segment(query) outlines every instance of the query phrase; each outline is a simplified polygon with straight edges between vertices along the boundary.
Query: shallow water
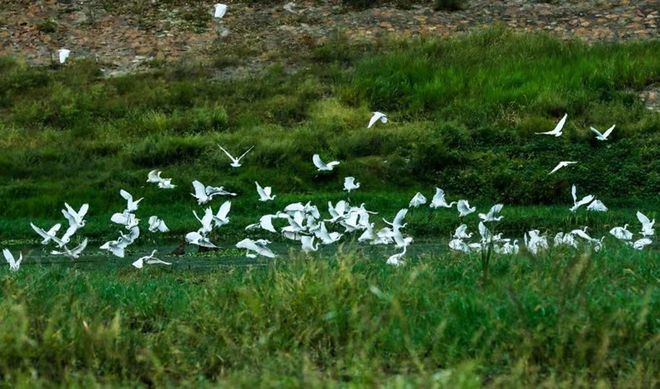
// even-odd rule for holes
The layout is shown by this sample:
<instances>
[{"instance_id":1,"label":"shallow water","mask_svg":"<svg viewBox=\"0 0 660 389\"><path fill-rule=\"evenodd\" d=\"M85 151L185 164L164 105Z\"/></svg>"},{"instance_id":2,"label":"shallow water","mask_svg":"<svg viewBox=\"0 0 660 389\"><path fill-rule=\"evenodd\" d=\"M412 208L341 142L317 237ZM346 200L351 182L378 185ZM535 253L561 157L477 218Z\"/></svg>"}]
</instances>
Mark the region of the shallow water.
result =
<instances>
[{"instance_id":1,"label":"shallow water","mask_svg":"<svg viewBox=\"0 0 660 389\"><path fill-rule=\"evenodd\" d=\"M305 255L296 243L274 242L268 246L279 256L275 259L261 257L251 258L245 257L245 250L239 250L232 246L221 244L219 249L199 253L197 247L187 246L185 255L173 255L172 253L179 245L174 243L156 246L141 245L132 247L127 250L125 258L118 258L98 248L99 242L90 242L87 249L80 258L73 260L65 257L50 254L52 246L45 247L38 245L11 244L7 246L16 256L19 251L23 253L24 259L21 267L40 266L73 266L84 269L130 266L132 262L142 256L149 255L154 250L158 251L156 257L167 262L172 262L172 266L152 265L145 265L145 267L156 266L178 269L211 268L253 266L266 266L275 260L280 260L294 257L325 258L333 258L342 253L350 252L383 261L394 254L402 251L394 246L360 244L356 242L347 242L319 247L319 251ZM405 259L436 257L449 252L446 242L438 241L417 242L408 247Z\"/></svg>"}]
</instances>

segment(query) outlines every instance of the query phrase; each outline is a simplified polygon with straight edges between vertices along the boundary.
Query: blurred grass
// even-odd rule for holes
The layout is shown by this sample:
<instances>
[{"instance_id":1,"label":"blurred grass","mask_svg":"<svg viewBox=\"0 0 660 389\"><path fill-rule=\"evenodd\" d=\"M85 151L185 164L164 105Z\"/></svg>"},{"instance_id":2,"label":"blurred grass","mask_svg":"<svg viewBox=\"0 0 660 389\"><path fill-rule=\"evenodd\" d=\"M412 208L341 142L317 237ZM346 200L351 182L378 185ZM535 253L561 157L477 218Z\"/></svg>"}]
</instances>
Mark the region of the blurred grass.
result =
<instances>
[{"instance_id":1,"label":"blurred grass","mask_svg":"<svg viewBox=\"0 0 660 389\"><path fill-rule=\"evenodd\" d=\"M386 265L380 260L345 252L324 260L299 258L276 261L264 268L236 268L198 272L148 268L138 273L133 269L102 266L82 271L74 267L25 267L18 273L0 275L0 374L7 385L142 385L313 386L369 386L478 387L482 384L497 387L526 386L567 387L617 386L622 387L653 387L658 384L658 319L659 299L654 253L612 249L590 256L558 251L532 259L524 256L495 258L490 285L478 286L480 267L476 257L451 255L413 260L400 270Z\"/></svg>"}]
</instances>

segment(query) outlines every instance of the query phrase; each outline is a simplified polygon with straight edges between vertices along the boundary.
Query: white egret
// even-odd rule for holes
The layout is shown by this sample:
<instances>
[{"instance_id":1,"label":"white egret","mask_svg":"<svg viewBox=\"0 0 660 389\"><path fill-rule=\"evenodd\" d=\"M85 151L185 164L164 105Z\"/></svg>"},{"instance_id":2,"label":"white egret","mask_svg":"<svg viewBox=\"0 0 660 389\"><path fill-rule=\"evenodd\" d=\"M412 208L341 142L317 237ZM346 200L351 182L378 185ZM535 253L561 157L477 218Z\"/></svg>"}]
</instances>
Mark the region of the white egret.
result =
<instances>
[{"instance_id":1,"label":"white egret","mask_svg":"<svg viewBox=\"0 0 660 389\"><path fill-rule=\"evenodd\" d=\"M23 257L22 253L19 253L19 258L17 261L14 256L7 248L3 249L3 254L10 267L10 271L15 272L19 270Z\"/></svg>"},{"instance_id":2,"label":"white egret","mask_svg":"<svg viewBox=\"0 0 660 389\"><path fill-rule=\"evenodd\" d=\"M64 64L70 55L71 51L67 49L63 48L62 48L58 50L58 59L60 64Z\"/></svg>"},{"instance_id":3,"label":"white egret","mask_svg":"<svg viewBox=\"0 0 660 389\"><path fill-rule=\"evenodd\" d=\"M402 259L406 252L406 246L403 246L403 251L399 253L395 254L391 256L387 259L386 264L396 266L400 266L405 265L405 263Z\"/></svg>"},{"instance_id":4,"label":"white egret","mask_svg":"<svg viewBox=\"0 0 660 389\"><path fill-rule=\"evenodd\" d=\"M646 237L639 239L632 243L632 247L637 250L641 250L646 246L650 245L653 243L651 239Z\"/></svg>"},{"instance_id":5,"label":"white egret","mask_svg":"<svg viewBox=\"0 0 660 389\"><path fill-rule=\"evenodd\" d=\"M341 163L338 161L333 161L326 163L322 161L319 155L320 154L314 154L312 158L312 160L318 171L331 171L333 170L335 166L339 165Z\"/></svg>"},{"instance_id":6,"label":"white egret","mask_svg":"<svg viewBox=\"0 0 660 389\"><path fill-rule=\"evenodd\" d=\"M589 211L596 212L604 212L608 211L608 209L601 200L594 200L587 206L587 210Z\"/></svg>"},{"instance_id":7,"label":"white egret","mask_svg":"<svg viewBox=\"0 0 660 389\"><path fill-rule=\"evenodd\" d=\"M393 233L392 229L388 227L385 227L376 232L376 239L375 239L370 243L373 245L388 245L394 243Z\"/></svg>"},{"instance_id":8,"label":"white egret","mask_svg":"<svg viewBox=\"0 0 660 389\"><path fill-rule=\"evenodd\" d=\"M146 264L150 265L154 264L171 265L171 263L163 261L155 257L157 250L153 250L151 254L147 256L144 256L138 259L131 264L136 268L141 269L142 269L145 263Z\"/></svg>"},{"instance_id":9,"label":"white egret","mask_svg":"<svg viewBox=\"0 0 660 389\"><path fill-rule=\"evenodd\" d=\"M199 181L195 179L192 183L195 193L190 194L196 198L199 205L205 204L211 201L213 197L220 195L236 196L236 194L225 190L223 186L219 187L206 186Z\"/></svg>"},{"instance_id":10,"label":"white egret","mask_svg":"<svg viewBox=\"0 0 660 389\"><path fill-rule=\"evenodd\" d=\"M575 235L579 236L584 239L589 240L592 238L585 232L587 231L589 227L588 226L584 226L584 227L571 230L569 233Z\"/></svg>"},{"instance_id":11,"label":"white egret","mask_svg":"<svg viewBox=\"0 0 660 389\"><path fill-rule=\"evenodd\" d=\"M127 229L131 229L139 224L140 219L136 218L135 214L132 213L125 209L122 213L114 213L111 217L111 221L117 224L124 225Z\"/></svg>"},{"instance_id":12,"label":"white egret","mask_svg":"<svg viewBox=\"0 0 660 389\"><path fill-rule=\"evenodd\" d=\"M445 194L444 190L441 189L436 187L436 191L432 199L430 206L430 208L451 208L456 202L447 203L445 198Z\"/></svg>"},{"instance_id":13,"label":"white egret","mask_svg":"<svg viewBox=\"0 0 660 389\"><path fill-rule=\"evenodd\" d=\"M377 112L373 112L373 113L372 117L371 117L367 128L371 128L375 123L379 121L384 124L388 122L388 118L387 118L386 114L379 112L375 111Z\"/></svg>"},{"instance_id":14,"label":"white egret","mask_svg":"<svg viewBox=\"0 0 660 389\"><path fill-rule=\"evenodd\" d=\"M576 164L579 162L575 161L560 161L552 170L548 175L552 174L556 172L561 169L570 165Z\"/></svg>"},{"instance_id":15,"label":"white egret","mask_svg":"<svg viewBox=\"0 0 660 389\"><path fill-rule=\"evenodd\" d=\"M320 239L322 244L327 245L334 243L340 240L343 234L336 232L328 232L325 223L321 222L319 227L315 232L314 230L314 235L319 239Z\"/></svg>"},{"instance_id":16,"label":"white egret","mask_svg":"<svg viewBox=\"0 0 660 389\"><path fill-rule=\"evenodd\" d=\"M607 141L610 134L611 134L615 127L615 125L612 125L611 127L607 129L604 133L600 133L598 130L593 127L590 127L590 130L596 134L596 139L600 141Z\"/></svg>"},{"instance_id":17,"label":"white egret","mask_svg":"<svg viewBox=\"0 0 660 389\"><path fill-rule=\"evenodd\" d=\"M213 220L215 227L220 227L229 223L229 219L228 214L231 208L231 202L226 200L220 207L217 213L213 216Z\"/></svg>"},{"instance_id":18,"label":"white egret","mask_svg":"<svg viewBox=\"0 0 660 389\"><path fill-rule=\"evenodd\" d=\"M79 210L75 211L69 204L65 203L65 209L61 211L69 223L70 226L74 226L78 229L84 227L85 223L84 217L87 213L89 208L89 204L83 204Z\"/></svg>"},{"instance_id":19,"label":"white egret","mask_svg":"<svg viewBox=\"0 0 660 389\"><path fill-rule=\"evenodd\" d=\"M149 183L154 183L158 184L162 179L161 175L163 171L156 170L152 170L148 173L146 182Z\"/></svg>"},{"instance_id":20,"label":"white egret","mask_svg":"<svg viewBox=\"0 0 660 389\"><path fill-rule=\"evenodd\" d=\"M532 230L524 235L524 242L526 246L528 251L534 255L537 255L540 250L544 249L548 249L548 245L547 238L541 235L538 230Z\"/></svg>"},{"instance_id":21,"label":"white egret","mask_svg":"<svg viewBox=\"0 0 660 389\"><path fill-rule=\"evenodd\" d=\"M32 223L30 225L35 232L40 235L43 239L41 242L42 245L46 245L52 240L57 239L56 234L61 229L61 224L59 223L56 224L47 231L43 230Z\"/></svg>"},{"instance_id":22,"label":"white egret","mask_svg":"<svg viewBox=\"0 0 660 389\"><path fill-rule=\"evenodd\" d=\"M487 214L479 213L478 215L480 219L484 222L488 222L499 221L503 219L503 218L504 217L499 215L503 207L503 204L497 204L493 206L492 206Z\"/></svg>"},{"instance_id":23,"label":"white egret","mask_svg":"<svg viewBox=\"0 0 660 389\"><path fill-rule=\"evenodd\" d=\"M408 246L413 242L413 238L409 236L408 237L404 237L399 228L394 228L392 233L392 237L397 248L404 248Z\"/></svg>"},{"instance_id":24,"label":"white egret","mask_svg":"<svg viewBox=\"0 0 660 389\"><path fill-rule=\"evenodd\" d=\"M575 248L577 249L578 248L578 244L575 238L575 235L571 233L567 233L565 234L562 232L558 232L554 237L553 242L553 246L558 247L564 245L570 246Z\"/></svg>"},{"instance_id":25,"label":"white egret","mask_svg":"<svg viewBox=\"0 0 660 389\"><path fill-rule=\"evenodd\" d=\"M399 210L396 215L393 221L391 222L386 221L388 220L383 219L384 222L389 225L392 226L392 229L395 230L403 228L407 225L404 221L406 214L407 216L408 209L406 208L402 208L404 209Z\"/></svg>"},{"instance_id":26,"label":"white egret","mask_svg":"<svg viewBox=\"0 0 660 389\"><path fill-rule=\"evenodd\" d=\"M622 227L618 226L613 228L608 232L619 240L628 241L632 240L633 236L632 232L631 232L627 230L628 226L628 224L626 224Z\"/></svg>"},{"instance_id":27,"label":"white egret","mask_svg":"<svg viewBox=\"0 0 660 389\"><path fill-rule=\"evenodd\" d=\"M292 203L287 205L284 209L284 213L290 214L291 215L298 212L305 212L305 206L300 202L296 202L298 203Z\"/></svg>"},{"instance_id":28,"label":"white egret","mask_svg":"<svg viewBox=\"0 0 660 389\"><path fill-rule=\"evenodd\" d=\"M564 125L567 119L567 114L565 114L552 131L542 132L538 132L535 134L551 135L557 137L561 136Z\"/></svg>"},{"instance_id":29,"label":"white egret","mask_svg":"<svg viewBox=\"0 0 660 389\"><path fill-rule=\"evenodd\" d=\"M481 237L481 241L482 245L486 245L492 242L493 240L493 236L489 229L486 226L483 221L480 221L478 225L478 230Z\"/></svg>"},{"instance_id":30,"label":"white egret","mask_svg":"<svg viewBox=\"0 0 660 389\"><path fill-rule=\"evenodd\" d=\"M571 212L576 212L577 209L581 206L589 203L594 199L594 195L589 195L585 196L579 201L577 201L576 189L576 185L572 185L572 187L571 192L574 203L573 207L569 208Z\"/></svg>"},{"instance_id":31,"label":"white egret","mask_svg":"<svg viewBox=\"0 0 660 389\"><path fill-rule=\"evenodd\" d=\"M211 197L218 196L235 196L238 194L225 190L223 186L217 187L210 186L206 186L205 190L206 190L207 195Z\"/></svg>"},{"instance_id":32,"label":"white egret","mask_svg":"<svg viewBox=\"0 0 660 389\"><path fill-rule=\"evenodd\" d=\"M213 227L213 219L214 217L212 209L210 207L205 209L204 215L201 219L193 209L193 213L195 217L200 223L202 227L197 231L202 234L206 234L212 231Z\"/></svg>"},{"instance_id":33,"label":"white egret","mask_svg":"<svg viewBox=\"0 0 660 389\"><path fill-rule=\"evenodd\" d=\"M132 242L121 237L119 239L112 241L105 242L99 249L105 250L120 258L124 258L125 254L125 250Z\"/></svg>"},{"instance_id":34,"label":"white egret","mask_svg":"<svg viewBox=\"0 0 660 389\"><path fill-rule=\"evenodd\" d=\"M135 226L135 227L130 228L128 234L126 234L120 231L120 235L121 239L124 239L129 245L134 243L139 237L140 235L140 231L139 227Z\"/></svg>"},{"instance_id":35,"label":"white egret","mask_svg":"<svg viewBox=\"0 0 660 389\"><path fill-rule=\"evenodd\" d=\"M87 246L88 241L89 240L85 238L81 244L75 248L73 249L69 249L65 246L62 248L65 250L61 251L55 250L51 251L52 256L53 255L62 255L70 258L71 259L75 259L79 258L81 254Z\"/></svg>"},{"instance_id":36,"label":"white egret","mask_svg":"<svg viewBox=\"0 0 660 389\"><path fill-rule=\"evenodd\" d=\"M345 177L344 182L344 190L350 193L351 191L359 188L360 187L360 183L355 181L354 177L348 176L350 177Z\"/></svg>"},{"instance_id":37,"label":"white egret","mask_svg":"<svg viewBox=\"0 0 660 389\"><path fill-rule=\"evenodd\" d=\"M257 192L259 196L259 201L263 202L275 200L276 195L271 195L272 191L272 187L262 187L259 183L255 181Z\"/></svg>"},{"instance_id":38,"label":"white egret","mask_svg":"<svg viewBox=\"0 0 660 389\"><path fill-rule=\"evenodd\" d=\"M378 238L374 230L374 223L369 223L365 228L363 232L358 238L358 242L364 242L373 241Z\"/></svg>"},{"instance_id":39,"label":"white egret","mask_svg":"<svg viewBox=\"0 0 660 389\"><path fill-rule=\"evenodd\" d=\"M125 190L121 189L120 191L120 195L127 201L127 205L126 210L129 212L135 212L138 208L139 204L143 199L144 198L137 199L139 200L134 200L132 195L128 192Z\"/></svg>"},{"instance_id":40,"label":"white egret","mask_svg":"<svg viewBox=\"0 0 660 389\"><path fill-rule=\"evenodd\" d=\"M422 193L419 192L418 191L410 201L409 203L409 207L416 208L427 203L427 199L426 198Z\"/></svg>"},{"instance_id":41,"label":"white egret","mask_svg":"<svg viewBox=\"0 0 660 389\"><path fill-rule=\"evenodd\" d=\"M235 246L240 249L244 249L248 251L248 254L253 253L270 258L274 258L277 256L271 249L266 246L270 242L266 240L261 239L257 240L246 238L236 244Z\"/></svg>"},{"instance_id":42,"label":"white egret","mask_svg":"<svg viewBox=\"0 0 660 389\"><path fill-rule=\"evenodd\" d=\"M469 239L472 237L472 233L467 234L469 233L466 232L468 227L467 224L462 224L458 227L457 227L453 235L454 238L459 239Z\"/></svg>"},{"instance_id":43,"label":"white egret","mask_svg":"<svg viewBox=\"0 0 660 389\"><path fill-rule=\"evenodd\" d=\"M637 211L636 215L639 221L642 225L642 229L641 234L646 237L651 236L653 236L655 232L653 227L655 223L655 219L651 220L645 215L638 211Z\"/></svg>"},{"instance_id":44,"label":"white egret","mask_svg":"<svg viewBox=\"0 0 660 389\"><path fill-rule=\"evenodd\" d=\"M295 2L287 2L283 7L283 9L290 13L297 14L298 12L293 9L296 5Z\"/></svg>"},{"instance_id":45,"label":"white egret","mask_svg":"<svg viewBox=\"0 0 660 389\"><path fill-rule=\"evenodd\" d=\"M154 215L155 216L151 216L148 220L149 226L149 231L153 233L158 232L158 231L163 233L169 231L169 229L163 220Z\"/></svg>"},{"instance_id":46,"label":"white egret","mask_svg":"<svg viewBox=\"0 0 660 389\"><path fill-rule=\"evenodd\" d=\"M192 183L195 193L190 194L197 199L199 205L205 204L209 202L212 198L212 196L208 196L206 192L206 187L199 181L196 180L192 182Z\"/></svg>"},{"instance_id":47,"label":"white egret","mask_svg":"<svg viewBox=\"0 0 660 389\"><path fill-rule=\"evenodd\" d=\"M519 250L518 240L514 240L513 243L505 242L504 245L500 246L494 246L493 248L496 253L506 255L514 255L518 254Z\"/></svg>"},{"instance_id":48,"label":"white egret","mask_svg":"<svg viewBox=\"0 0 660 389\"><path fill-rule=\"evenodd\" d=\"M593 247L594 251L598 252L602 247L602 241L604 240L604 236L599 239L593 238L589 236L586 232L587 227L585 227L581 230L579 230L579 229L571 231L571 234L578 236L583 239L590 243Z\"/></svg>"},{"instance_id":49,"label":"white egret","mask_svg":"<svg viewBox=\"0 0 660 389\"><path fill-rule=\"evenodd\" d=\"M148 173L148 178L146 182L151 183L156 183L159 188L164 189L172 189L176 187L176 185L171 184L172 178L162 178L161 176L162 172L158 170L153 170Z\"/></svg>"},{"instance_id":50,"label":"white egret","mask_svg":"<svg viewBox=\"0 0 660 389\"><path fill-rule=\"evenodd\" d=\"M69 226L63 235L60 239L54 238L53 239L53 240L60 248L63 247L70 242L71 238L77 232L78 228L76 225L69 225Z\"/></svg>"},{"instance_id":51,"label":"white egret","mask_svg":"<svg viewBox=\"0 0 660 389\"><path fill-rule=\"evenodd\" d=\"M328 212L330 213L331 219L327 219L325 220L333 223L348 216L348 212L351 206L344 200L340 200L333 206L331 202L332 201L328 201Z\"/></svg>"},{"instance_id":52,"label":"white egret","mask_svg":"<svg viewBox=\"0 0 660 389\"><path fill-rule=\"evenodd\" d=\"M228 7L226 4L218 3L214 5L214 18L219 19L223 18L225 15Z\"/></svg>"},{"instance_id":53,"label":"white egret","mask_svg":"<svg viewBox=\"0 0 660 389\"><path fill-rule=\"evenodd\" d=\"M232 161L230 165L234 168L238 168L239 167L243 165L239 162L255 147L253 146L251 147L240 156L236 158L220 145L217 146L229 157L229 159Z\"/></svg>"},{"instance_id":54,"label":"white egret","mask_svg":"<svg viewBox=\"0 0 660 389\"><path fill-rule=\"evenodd\" d=\"M362 229L358 222L359 217L358 213L351 210L351 211L347 217L339 221L339 224L343 226L345 228L345 232L353 232Z\"/></svg>"},{"instance_id":55,"label":"white egret","mask_svg":"<svg viewBox=\"0 0 660 389\"><path fill-rule=\"evenodd\" d=\"M457 205L457 209L459 213L459 217L464 217L476 211L476 207L470 207L468 200L463 200L463 199L458 201Z\"/></svg>"},{"instance_id":56,"label":"white egret","mask_svg":"<svg viewBox=\"0 0 660 389\"><path fill-rule=\"evenodd\" d=\"M314 244L315 236L302 236L301 239L301 248L305 253L314 252L318 250L318 243Z\"/></svg>"},{"instance_id":57,"label":"white egret","mask_svg":"<svg viewBox=\"0 0 660 389\"><path fill-rule=\"evenodd\" d=\"M273 225L272 220L275 216L276 215L267 214L269 215L265 215L260 218L259 223L253 224L248 225L245 229L247 230L251 230L260 228L273 233L277 233Z\"/></svg>"},{"instance_id":58,"label":"white egret","mask_svg":"<svg viewBox=\"0 0 660 389\"><path fill-rule=\"evenodd\" d=\"M471 251L470 248L467 243L465 243L462 239L456 238L449 241L449 248L455 251L459 251L464 253L468 253Z\"/></svg>"},{"instance_id":59,"label":"white egret","mask_svg":"<svg viewBox=\"0 0 660 389\"><path fill-rule=\"evenodd\" d=\"M185 235L185 239L187 243L207 248L217 248L217 246L212 243L207 237L203 235L198 232L191 232Z\"/></svg>"}]
</instances>

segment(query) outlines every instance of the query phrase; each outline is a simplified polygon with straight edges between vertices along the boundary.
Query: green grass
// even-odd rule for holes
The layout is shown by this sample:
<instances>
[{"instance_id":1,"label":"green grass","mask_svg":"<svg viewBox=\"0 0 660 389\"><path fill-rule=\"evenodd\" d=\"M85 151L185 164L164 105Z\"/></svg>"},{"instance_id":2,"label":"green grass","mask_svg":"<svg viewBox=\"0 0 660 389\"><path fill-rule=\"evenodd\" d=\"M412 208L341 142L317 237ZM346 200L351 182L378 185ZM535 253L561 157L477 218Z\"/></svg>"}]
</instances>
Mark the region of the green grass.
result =
<instances>
[{"instance_id":1,"label":"green grass","mask_svg":"<svg viewBox=\"0 0 660 389\"><path fill-rule=\"evenodd\" d=\"M0 374L7 385L163 385L167 384L251 386L399 386L446 387L510 386L591 387L595 386L652 387L658 384L658 315L659 309L657 253L612 249L592 255L560 251L534 258L524 256L495 258L490 284L480 287L478 258L448 255L411 260L405 268L391 268L382 260L346 253L327 259L294 258L275 262L266 267L186 271L150 268L138 273L131 268L99 264L98 268L24 266L20 273L1 275Z\"/></svg>"},{"instance_id":2,"label":"green grass","mask_svg":"<svg viewBox=\"0 0 660 389\"><path fill-rule=\"evenodd\" d=\"M339 33L312 54L294 75L281 65L246 80L217 80L218 70L243 56L221 47L212 65L155 63L153 73L105 79L96 64L75 61L59 68L33 68L16 59L0 58L0 241L21 247L35 243L29 220L45 226L60 220L62 203L91 203L89 222L80 234L94 239L93 245L118 234L108 217L126 205L118 194L120 187L145 198L137 215L144 220L154 213L165 219L173 232L146 244L170 244L197 225L190 211L199 208L190 195L193 178L239 192L232 205L231 222L214 237L228 253L247 224L294 201L312 201L325 212L326 201L347 198L340 190L344 176L355 175L363 187L349 198L390 219L418 190L430 197L436 185L445 189L450 199L469 198L481 211L498 201L506 204L498 230L518 240L524 231L535 227L551 233L589 225L598 237L614 226L630 222L637 233L636 209L658 218L660 115L646 110L635 91L660 80L660 41L592 45L494 29L448 40L382 41L370 46L349 41ZM303 258L295 253L263 266L224 266L237 262L211 254L202 258L210 266L186 269L201 258L184 256L171 268L132 269L127 260L104 259L95 263L41 264L31 252L19 273L0 271L0 379L9 386L173 386L320 387L324 386L447 387L655 387L658 383L658 285L657 248L636 252L607 236L604 249L596 254L554 249L535 258L525 255L493 258L488 282L482 283L480 258L446 252L411 256L403 269L386 266L382 257L342 246L333 254ZM459 222L455 210L411 209L406 232L419 241L444 242ZM570 185L576 183L580 194L593 193L611 209L606 214L570 213ZM231 169L215 143L236 151L256 145L240 170ZM336 173L318 176L310 161L313 153L343 160ZM179 187L164 192L146 184L146 173L157 167ZM253 180L274 187L275 203L257 203ZM565 111L570 115L562 139L533 135L551 129ZM605 128L614 123L618 126L608 143L596 142L587 127ZM391 123L366 130L371 110L387 111ZM581 163L550 177L546 174L559 160L578 159ZM470 215L465 221L476 231L477 215Z\"/></svg>"},{"instance_id":3,"label":"green grass","mask_svg":"<svg viewBox=\"0 0 660 389\"><path fill-rule=\"evenodd\" d=\"M362 183L363 200L379 193L392 193L390 205L404 206L417 189L430 195L435 185L444 188L451 198L463 197L486 204L501 202L510 205L570 204L570 185L576 183L581 192L592 193L609 205L627 209L657 210L657 195L660 191L660 163L658 157L660 115L647 110L634 91L660 79L660 45L657 41L587 45L574 41L563 42L541 34L519 35L499 28L448 40L405 41L387 40L371 46L350 42L339 32L308 59L305 68L292 75L277 64L262 75L242 80L216 80L214 66L186 63L169 67L162 63L151 73L104 79L95 63L73 62L57 69L29 67L17 59L0 59L0 224L4 225L0 238L23 238L24 226L13 229L11 219L22 218L41 220L58 218L63 201L92 203L92 215L108 215L121 208L117 191L123 187L158 204L168 204L160 215L166 219L191 214L190 183L194 178L213 185L224 185L242 194L253 194L253 180L272 186L280 198L330 197L339 191L344 176L353 175ZM158 193L145 185L146 173L153 168L161 169L179 185L174 191ZM310 161L314 152L344 161L336 174L318 176ZM256 145L242 169L232 170L216 144L221 143L235 152ZM550 129L565 111L570 115L562 139L533 134ZM371 110L387 111L391 120L387 126L365 129ZM616 122L617 127L608 143L597 142L587 128L591 125L603 129ZM552 176L546 174L560 160L578 159L581 163ZM394 206L377 210L394 211Z\"/></svg>"}]
</instances>

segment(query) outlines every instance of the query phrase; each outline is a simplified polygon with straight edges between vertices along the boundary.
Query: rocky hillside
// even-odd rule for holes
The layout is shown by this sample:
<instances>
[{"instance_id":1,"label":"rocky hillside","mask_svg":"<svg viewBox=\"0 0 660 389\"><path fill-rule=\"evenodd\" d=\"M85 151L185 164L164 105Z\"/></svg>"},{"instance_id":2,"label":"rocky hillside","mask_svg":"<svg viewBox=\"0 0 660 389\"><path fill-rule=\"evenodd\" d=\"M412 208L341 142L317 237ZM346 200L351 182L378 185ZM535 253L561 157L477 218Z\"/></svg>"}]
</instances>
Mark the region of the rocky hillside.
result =
<instances>
[{"instance_id":1,"label":"rocky hillside","mask_svg":"<svg viewBox=\"0 0 660 389\"><path fill-rule=\"evenodd\" d=\"M380 4L372 8L358 9L345 5L340 0L280 2L260 2L253 0L241 2L229 2L229 12L219 23L212 19L212 2L169 0L129 0L120 2L105 0L4 0L0 12L0 55L23 56L29 64L50 64L54 51L61 47L70 48L74 59L87 58L103 64L108 75L118 74L139 69L151 61L175 60L191 56L217 59L217 53L222 53L230 75L242 74L276 61L290 65L338 31L346 33L350 39L375 41L380 37L394 34L404 36L440 36L464 32L477 27L499 23L520 30L545 30L566 38L575 37L589 41L600 40L623 40L657 38L659 12L656 0L616 1L465 0L462 11L435 11L432 3L402 7L401 2Z\"/></svg>"}]
</instances>

